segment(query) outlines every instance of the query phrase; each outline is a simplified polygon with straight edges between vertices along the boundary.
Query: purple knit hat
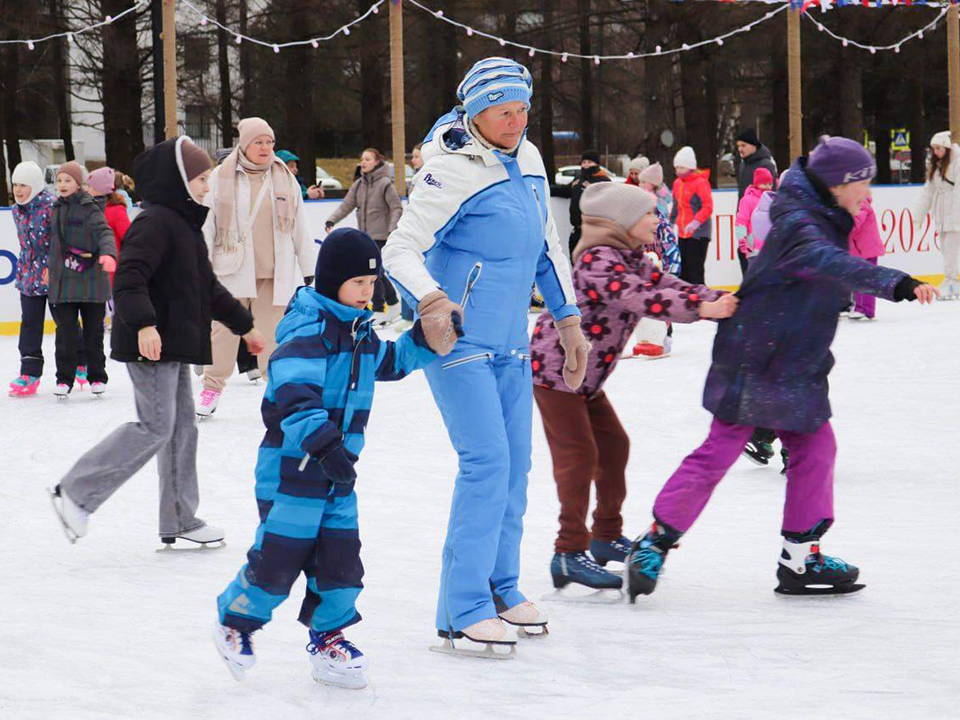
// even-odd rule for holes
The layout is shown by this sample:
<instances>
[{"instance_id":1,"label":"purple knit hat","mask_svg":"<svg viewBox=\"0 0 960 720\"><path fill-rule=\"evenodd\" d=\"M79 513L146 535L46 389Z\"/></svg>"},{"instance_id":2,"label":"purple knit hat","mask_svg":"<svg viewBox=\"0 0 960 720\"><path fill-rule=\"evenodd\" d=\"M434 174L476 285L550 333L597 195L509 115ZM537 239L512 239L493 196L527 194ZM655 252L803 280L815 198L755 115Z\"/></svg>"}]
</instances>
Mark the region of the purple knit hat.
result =
<instances>
[{"instance_id":1,"label":"purple knit hat","mask_svg":"<svg viewBox=\"0 0 960 720\"><path fill-rule=\"evenodd\" d=\"M858 142L842 137L834 137L824 136L809 157L807 168L821 179L829 188L857 181L871 180L876 176L877 170L875 161L868 151Z\"/></svg>"}]
</instances>

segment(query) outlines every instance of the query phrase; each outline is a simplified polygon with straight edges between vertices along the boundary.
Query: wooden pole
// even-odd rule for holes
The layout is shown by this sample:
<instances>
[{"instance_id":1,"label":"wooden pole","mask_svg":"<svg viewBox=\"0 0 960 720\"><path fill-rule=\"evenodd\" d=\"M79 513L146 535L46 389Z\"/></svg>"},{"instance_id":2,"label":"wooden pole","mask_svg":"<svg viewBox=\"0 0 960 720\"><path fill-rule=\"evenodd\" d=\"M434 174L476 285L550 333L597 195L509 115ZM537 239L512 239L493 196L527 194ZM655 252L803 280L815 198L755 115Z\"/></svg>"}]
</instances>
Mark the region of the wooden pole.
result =
<instances>
[{"instance_id":1,"label":"wooden pole","mask_svg":"<svg viewBox=\"0 0 960 720\"><path fill-rule=\"evenodd\" d=\"M390 9L390 52L392 140L396 190L401 197L406 194L405 179L405 122L404 89L403 29L402 0L391 0Z\"/></svg>"},{"instance_id":2,"label":"wooden pole","mask_svg":"<svg viewBox=\"0 0 960 720\"><path fill-rule=\"evenodd\" d=\"M167 139L178 137L177 106L177 68L176 45L175 16L175 0L163 0L163 64L164 116L165 135Z\"/></svg>"},{"instance_id":3,"label":"wooden pole","mask_svg":"<svg viewBox=\"0 0 960 720\"><path fill-rule=\"evenodd\" d=\"M801 52L801 41L800 26L801 20L799 7L791 7L788 11L788 74L789 96L789 141L791 161L803 154L802 118Z\"/></svg>"},{"instance_id":4,"label":"wooden pole","mask_svg":"<svg viewBox=\"0 0 960 720\"><path fill-rule=\"evenodd\" d=\"M960 24L958 24L958 8L957 4L951 4L948 9L947 16L948 42L949 117L951 134L954 142L960 142Z\"/></svg>"}]
</instances>

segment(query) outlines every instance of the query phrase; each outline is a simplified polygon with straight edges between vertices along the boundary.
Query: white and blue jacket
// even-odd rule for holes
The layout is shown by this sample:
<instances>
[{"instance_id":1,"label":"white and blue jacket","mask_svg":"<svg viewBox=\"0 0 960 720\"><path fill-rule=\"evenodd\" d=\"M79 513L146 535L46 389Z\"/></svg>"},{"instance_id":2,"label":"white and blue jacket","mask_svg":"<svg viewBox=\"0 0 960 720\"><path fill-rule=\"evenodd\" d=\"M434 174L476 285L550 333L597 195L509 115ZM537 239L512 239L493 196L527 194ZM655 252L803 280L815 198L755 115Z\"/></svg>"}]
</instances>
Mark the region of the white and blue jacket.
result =
<instances>
[{"instance_id":1,"label":"white and blue jacket","mask_svg":"<svg viewBox=\"0 0 960 720\"><path fill-rule=\"evenodd\" d=\"M415 193L383 252L387 274L415 304L429 294L441 288L454 303L466 299L464 311L465 336L460 343L504 354L528 346L527 317L532 286L535 281L555 320L579 314L568 261L560 243L552 215L546 172L538 149L524 138L512 154L486 148L471 132L461 107L442 117L428 135L422 150L425 161Z\"/></svg>"}]
</instances>

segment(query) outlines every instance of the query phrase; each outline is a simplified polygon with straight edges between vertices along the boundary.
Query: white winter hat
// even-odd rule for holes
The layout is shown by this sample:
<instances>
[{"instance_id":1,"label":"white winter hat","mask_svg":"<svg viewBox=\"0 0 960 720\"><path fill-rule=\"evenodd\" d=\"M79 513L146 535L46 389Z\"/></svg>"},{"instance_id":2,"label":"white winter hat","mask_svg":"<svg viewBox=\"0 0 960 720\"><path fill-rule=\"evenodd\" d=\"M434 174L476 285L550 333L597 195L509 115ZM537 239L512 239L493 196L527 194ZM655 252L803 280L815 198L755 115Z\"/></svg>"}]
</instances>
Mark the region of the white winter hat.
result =
<instances>
[{"instance_id":1,"label":"white winter hat","mask_svg":"<svg viewBox=\"0 0 960 720\"><path fill-rule=\"evenodd\" d=\"M673 162L674 168L684 168L694 170L698 167L695 152L690 146L684 146L676 154Z\"/></svg>"},{"instance_id":2,"label":"white winter hat","mask_svg":"<svg viewBox=\"0 0 960 720\"><path fill-rule=\"evenodd\" d=\"M650 167L650 163L649 159L644 156L638 156L631 161L629 166L629 170L633 171L634 170L641 172Z\"/></svg>"},{"instance_id":3,"label":"white winter hat","mask_svg":"<svg viewBox=\"0 0 960 720\"><path fill-rule=\"evenodd\" d=\"M935 134L929 143L932 148L940 147L948 149L952 147L952 140L950 131L943 131Z\"/></svg>"},{"instance_id":4,"label":"white winter hat","mask_svg":"<svg viewBox=\"0 0 960 720\"><path fill-rule=\"evenodd\" d=\"M25 185L31 187L31 193L27 201L23 205L29 204L45 187L43 173L40 167L35 163L31 161L26 161L18 164L14 170L11 176L12 183Z\"/></svg>"}]
</instances>

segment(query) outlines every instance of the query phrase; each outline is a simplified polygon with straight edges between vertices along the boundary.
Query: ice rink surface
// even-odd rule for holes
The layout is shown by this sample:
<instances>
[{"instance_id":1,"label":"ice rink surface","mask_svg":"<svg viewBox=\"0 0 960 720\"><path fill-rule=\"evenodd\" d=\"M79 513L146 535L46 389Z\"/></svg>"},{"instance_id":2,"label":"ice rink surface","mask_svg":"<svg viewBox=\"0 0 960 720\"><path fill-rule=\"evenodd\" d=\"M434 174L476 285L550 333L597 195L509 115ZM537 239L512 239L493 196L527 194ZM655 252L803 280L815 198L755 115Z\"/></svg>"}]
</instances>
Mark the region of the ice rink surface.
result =
<instances>
[{"instance_id":1,"label":"ice rink surface","mask_svg":"<svg viewBox=\"0 0 960 720\"><path fill-rule=\"evenodd\" d=\"M317 685L310 679L305 629L296 622L303 580L256 640L258 664L242 685L234 681L216 655L210 637L216 597L242 565L257 523L252 471L262 428L258 410L263 387L234 376L215 416L200 426L201 517L227 529L226 549L158 554L156 467L152 461L91 518L89 536L70 547L55 520L46 492L88 447L134 414L130 381L122 365L111 362L108 396L99 401L79 391L61 405L53 399L53 338L46 338L47 370L38 397L0 400L2 462L0 542L0 718L586 718L828 718L943 718L960 716L960 571L955 557L960 539L960 305L881 304L875 324L842 323L834 349L838 363L830 379L838 447L835 523L822 548L859 566L866 590L847 597L789 598L774 594L783 488L778 466L763 469L739 459L697 524L670 558L658 592L633 606L549 604L551 634L547 639L521 642L516 660L503 662L448 657L431 652L439 561L457 463L422 373L398 384L379 385L357 480L366 587L358 603L365 620L347 634L371 658L370 687L358 692ZM623 362L606 387L632 440L625 533L634 536L648 525L653 498L678 463L706 434L710 417L699 405L714 329L705 323L677 329L674 356L664 360ZM552 591L549 572L558 507L542 426L536 417L521 587L534 601ZM17 368L16 338L0 337L0 359L11 380Z\"/></svg>"}]
</instances>

